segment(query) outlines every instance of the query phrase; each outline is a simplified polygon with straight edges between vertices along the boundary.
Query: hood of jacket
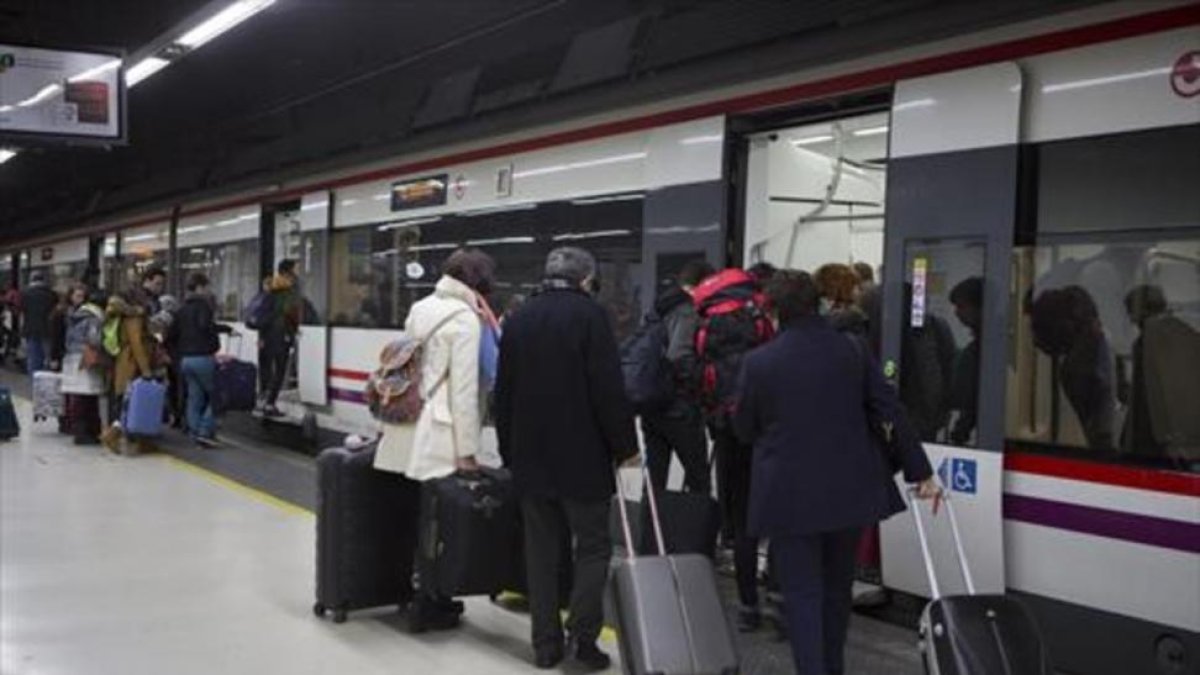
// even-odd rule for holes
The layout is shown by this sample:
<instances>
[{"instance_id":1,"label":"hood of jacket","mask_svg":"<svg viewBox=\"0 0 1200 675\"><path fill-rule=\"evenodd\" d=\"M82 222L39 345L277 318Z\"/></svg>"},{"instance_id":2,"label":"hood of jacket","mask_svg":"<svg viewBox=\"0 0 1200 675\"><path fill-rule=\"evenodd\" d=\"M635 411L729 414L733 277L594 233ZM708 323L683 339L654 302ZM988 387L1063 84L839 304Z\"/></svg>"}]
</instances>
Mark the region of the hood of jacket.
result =
<instances>
[{"instance_id":1,"label":"hood of jacket","mask_svg":"<svg viewBox=\"0 0 1200 675\"><path fill-rule=\"evenodd\" d=\"M439 297L444 298L458 299L464 302L474 309L478 309L478 297L475 291L470 287L464 283L450 276L442 276L436 284L434 293Z\"/></svg>"},{"instance_id":2,"label":"hood of jacket","mask_svg":"<svg viewBox=\"0 0 1200 675\"><path fill-rule=\"evenodd\" d=\"M681 288L677 286L672 286L659 295L655 302L654 309L655 313L660 317L664 317L680 306L686 304L691 304L692 300L691 296Z\"/></svg>"},{"instance_id":3,"label":"hood of jacket","mask_svg":"<svg viewBox=\"0 0 1200 675\"><path fill-rule=\"evenodd\" d=\"M90 302L86 302L74 308L69 312L69 319L73 322L92 318L103 319L105 315L105 311L96 304Z\"/></svg>"},{"instance_id":4,"label":"hood of jacket","mask_svg":"<svg viewBox=\"0 0 1200 675\"><path fill-rule=\"evenodd\" d=\"M295 279L288 275L276 273L271 279L270 284L270 290L273 292L282 292L292 290L295 286Z\"/></svg>"},{"instance_id":5,"label":"hood of jacket","mask_svg":"<svg viewBox=\"0 0 1200 675\"><path fill-rule=\"evenodd\" d=\"M105 312L107 316L112 317L116 316L127 317L141 316L145 314L145 309L139 305L126 301L126 299L118 295L115 295L109 298Z\"/></svg>"}]
</instances>

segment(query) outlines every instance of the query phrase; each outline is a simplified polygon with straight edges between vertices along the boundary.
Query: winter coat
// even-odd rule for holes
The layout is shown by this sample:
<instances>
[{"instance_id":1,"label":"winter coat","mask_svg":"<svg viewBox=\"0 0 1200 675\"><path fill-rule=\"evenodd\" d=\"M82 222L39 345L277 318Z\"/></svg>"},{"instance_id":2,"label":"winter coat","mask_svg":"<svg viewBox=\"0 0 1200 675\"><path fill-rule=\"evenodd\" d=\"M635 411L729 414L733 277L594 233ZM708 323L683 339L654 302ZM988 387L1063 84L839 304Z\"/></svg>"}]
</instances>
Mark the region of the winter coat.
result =
<instances>
[{"instance_id":1,"label":"winter coat","mask_svg":"<svg viewBox=\"0 0 1200 675\"><path fill-rule=\"evenodd\" d=\"M655 302L655 313L662 318L667 334L666 360L670 363L675 389L675 397L662 414L668 417L678 417L693 416L699 408L699 370L695 345L695 337L700 321L690 295L676 286L662 295Z\"/></svg>"},{"instance_id":2,"label":"winter coat","mask_svg":"<svg viewBox=\"0 0 1200 675\"><path fill-rule=\"evenodd\" d=\"M579 290L552 287L535 296L505 323L501 344L499 371L496 392L496 419L500 453L513 474L515 486L523 495L584 501L602 501L614 494L614 465L638 452L632 409L625 395L616 339L606 311L598 302Z\"/></svg>"},{"instance_id":3,"label":"winter coat","mask_svg":"<svg viewBox=\"0 0 1200 675\"><path fill-rule=\"evenodd\" d=\"M44 282L34 282L20 294L20 302L23 313L22 336L29 339L48 340L51 336L51 315L58 302L58 295Z\"/></svg>"},{"instance_id":4,"label":"winter coat","mask_svg":"<svg viewBox=\"0 0 1200 675\"><path fill-rule=\"evenodd\" d=\"M765 537L806 535L874 524L904 508L892 477L892 471L902 467L907 481L918 482L933 474L926 456L913 434L897 434L904 440L885 450L877 430L904 427L895 392L882 377L876 363L865 350L820 317L807 317L789 324L776 339L746 355L739 385L739 404L733 420L738 437L754 446L749 515L750 533Z\"/></svg>"},{"instance_id":5,"label":"winter coat","mask_svg":"<svg viewBox=\"0 0 1200 675\"><path fill-rule=\"evenodd\" d=\"M120 316L120 331L121 349L115 359L112 384L114 393L119 396L124 394L131 382L137 378L151 378L154 374L154 356L158 345L149 331L144 307L128 303L115 295L110 301L106 313L107 317Z\"/></svg>"},{"instance_id":6,"label":"winter coat","mask_svg":"<svg viewBox=\"0 0 1200 675\"><path fill-rule=\"evenodd\" d=\"M412 480L423 481L444 477L455 472L457 460L476 456L480 449L484 405L482 395L479 360L482 326L477 310L476 294L471 288L451 277L443 277L436 285L434 293L413 305L406 320L405 333L424 340L422 352L421 391L425 404L415 425L384 424L382 436L376 452L374 468L403 474Z\"/></svg>"},{"instance_id":7,"label":"winter coat","mask_svg":"<svg viewBox=\"0 0 1200 675\"><path fill-rule=\"evenodd\" d=\"M167 341L174 353L180 357L197 356L212 356L220 350L219 334L233 332L229 326L216 323L214 318L213 299L209 294L188 294L182 307L177 311L168 331Z\"/></svg>"},{"instance_id":8,"label":"winter coat","mask_svg":"<svg viewBox=\"0 0 1200 675\"><path fill-rule=\"evenodd\" d=\"M95 349L101 349L102 331L104 312L99 306L89 303L84 304L71 310L67 323L62 374L62 391L67 394L100 396L104 391L104 369L97 367L87 368L83 367L84 350L89 345Z\"/></svg>"},{"instance_id":9,"label":"winter coat","mask_svg":"<svg viewBox=\"0 0 1200 675\"><path fill-rule=\"evenodd\" d=\"M297 333L302 322L304 312L305 302L296 286L295 278L287 275L277 274L270 281L270 299L271 307L270 318L260 330L266 340L273 341L291 341Z\"/></svg>"}]
</instances>

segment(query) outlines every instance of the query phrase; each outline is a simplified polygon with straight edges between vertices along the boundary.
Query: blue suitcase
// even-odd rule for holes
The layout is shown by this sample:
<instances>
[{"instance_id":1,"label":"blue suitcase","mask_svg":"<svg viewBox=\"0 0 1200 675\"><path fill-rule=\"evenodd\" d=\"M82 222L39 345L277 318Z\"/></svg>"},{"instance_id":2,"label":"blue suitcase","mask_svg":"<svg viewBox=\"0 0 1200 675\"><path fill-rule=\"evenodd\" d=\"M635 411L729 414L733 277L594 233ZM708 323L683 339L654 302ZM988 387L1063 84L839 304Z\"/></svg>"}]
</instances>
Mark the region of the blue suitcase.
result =
<instances>
[{"instance_id":1,"label":"blue suitcase","mask_svg":"<svg viewBox=\"0 0 1200 675\"><path fill-rule=\"evenodd\" d=\"M256 366L249 362L237 360L218 361L214 376L214 392L213 409L218 413L229 411L253 411L257 403L257 385L258 375Z\"/></svg>"},{"instance_id":2,"label":"blue suitcase","mask_svg":"<svg viewBox=\"0 0 1200 675\"><path fill-rule=\"evenodd\" d=\"M0 440L9 440L20 435L20 428L13 404L10 390L6 387L0 386Z\"/></svg>"},{"instance_id":3,"label":"blue suitcase","mask_svg":"<svg viewBox=\"0 0 1200 675\"><path fill-rule=\"evenodd\" d=\"M164 408L167 388L165 384L155 380L143 379L136 379L130 385L126 393L125 408L122 417L122 428L127 436L136 437L156 437L162 434Z\"/></svg>"}]
</instances>

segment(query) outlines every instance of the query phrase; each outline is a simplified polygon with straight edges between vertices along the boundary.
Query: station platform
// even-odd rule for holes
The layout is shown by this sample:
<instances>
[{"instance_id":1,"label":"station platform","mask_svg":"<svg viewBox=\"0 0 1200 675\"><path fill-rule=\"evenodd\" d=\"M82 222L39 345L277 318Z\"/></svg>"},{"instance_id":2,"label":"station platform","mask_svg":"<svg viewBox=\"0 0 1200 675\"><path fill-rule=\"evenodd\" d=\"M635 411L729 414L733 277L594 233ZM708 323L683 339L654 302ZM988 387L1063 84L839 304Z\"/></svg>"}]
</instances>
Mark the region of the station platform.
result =
<instances>
[{"instance_id":1,"label":"station platform","mask_svg":"<svg viewBox=\"0 0 1200 675\"><path fill-rule=\"evenodd\" d=\"M394 609L359 613L340 626L313 617L315 468L310 457L226 435L223 449L201 451L179 435L164 436L161 453L132 457L115 456L101 447L76 447L49 422L32 423L24 379L6 372L0 379L13 387L23 436L0 445L0 672L10 675L77 673L134 675L208 673L364 673L436 672L440 675L531 672L527 616L479 599L469 599L461 630L413 637ZM847 672L862 675L915 675L921 672L914 631L855 615L850 635ZM787 645L766 630L740 638L744 674L793 673ZM615 657L617 649L609 630L601 646Z\"/></svg>"}]
</instances>

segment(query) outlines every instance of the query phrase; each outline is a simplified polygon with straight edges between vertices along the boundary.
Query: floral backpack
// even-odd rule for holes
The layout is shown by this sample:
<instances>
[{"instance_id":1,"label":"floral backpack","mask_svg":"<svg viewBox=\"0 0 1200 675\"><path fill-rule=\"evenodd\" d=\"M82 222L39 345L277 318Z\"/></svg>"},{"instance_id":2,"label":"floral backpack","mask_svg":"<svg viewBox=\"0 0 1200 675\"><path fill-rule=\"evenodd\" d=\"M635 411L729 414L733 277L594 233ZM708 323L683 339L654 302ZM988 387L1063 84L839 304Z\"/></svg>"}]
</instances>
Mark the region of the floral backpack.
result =
<instances>
[{"instance_id":1,"label":"floral backpack","mask_svg":"<svg viewBox=\"0 0 1200 675\"><path fill-rule=\"evenodd\" d=\"M384 423L402 425L416 423L424 407L424 399L421 394L422 354L425 343L453 318L468 310L457 310L442 318L423 339L405 333L384 347L379 358L380 365L371 375L367 382L365 394L368 409L375 418ZM429 390L431 394L448 378L447 372Z\"/></svg>"}]
</instances>

